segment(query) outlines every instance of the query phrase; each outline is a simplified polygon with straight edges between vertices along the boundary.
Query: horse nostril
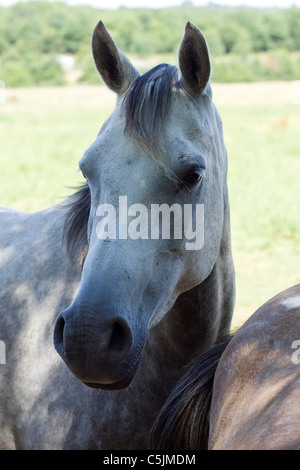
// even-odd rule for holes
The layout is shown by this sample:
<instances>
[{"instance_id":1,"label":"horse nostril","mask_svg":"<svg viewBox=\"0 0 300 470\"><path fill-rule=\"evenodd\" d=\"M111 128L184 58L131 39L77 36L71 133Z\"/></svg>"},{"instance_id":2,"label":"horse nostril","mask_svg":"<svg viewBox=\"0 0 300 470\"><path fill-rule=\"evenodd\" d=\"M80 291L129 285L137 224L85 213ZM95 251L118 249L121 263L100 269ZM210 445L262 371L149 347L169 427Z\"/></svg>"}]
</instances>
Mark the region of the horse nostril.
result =
<instances>
[{"instance_id":1,"label":"horse nostril","mask_svg":"<svg viewBox=\"0 0 300 470\"><path fill-rule=\"evenodd\" d=\"M108 345L108 351L112 354L117 355L119 359L126 356L130 352L132 344L132 334L130 329L126 322L121 319L117 319L119 320L113 322L112 326L111 333Z\"/></svg>"},{"instance_id":2,"label":"horse nostril","mask_svg":"<svg viewBox=\"0 0 300 470\"><path fill-rule=\"evenodd\" d=\"M120 351L123 349L124 343L123 327L117 322L114 322L112 326L112 331L108 347L111 350Z\"/></svg>"},{"instance_id":3,"label":"horse nostril","mask_svg":"<svg viewBox=\"0 0 300 470\"><path fill-rule=\"evenodd\" d=\"M53 340L54 338L54 344L55 348L57 351L61 356L65 355L64 337L64 333L65 321L62 315L60 313L56 321L54 329L54 335Z\"/></svg>"}]
</instances>

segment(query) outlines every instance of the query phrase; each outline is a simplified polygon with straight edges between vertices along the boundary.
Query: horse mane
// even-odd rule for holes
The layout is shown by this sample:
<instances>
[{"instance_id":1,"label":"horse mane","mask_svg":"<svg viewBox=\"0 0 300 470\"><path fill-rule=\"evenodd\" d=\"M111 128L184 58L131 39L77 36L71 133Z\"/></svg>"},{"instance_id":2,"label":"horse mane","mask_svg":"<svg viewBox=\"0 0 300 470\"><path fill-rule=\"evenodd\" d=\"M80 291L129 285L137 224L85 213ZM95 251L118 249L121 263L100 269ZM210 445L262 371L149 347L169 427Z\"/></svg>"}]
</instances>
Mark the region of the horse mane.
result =
<instances>
[{"instance_id":1,"label":"horse mane","mask_svg":"<svg viewBox=\"0 0 300 470\"><path fill-rule=\"evenodd\" d=\"M160 135L164 127L165 120L169 110L171 97L173 88L177 90L182 89L182 83L178 80L179 74L177 67L166 64L160 64L144 74L137 77L129 89L124 98L123 106L125 107L126 123L125 131L129 137L153 155L156 153Z\"/></svg>"},{"instance_id":2,"label":"horse mane","mask_svg":"<svg viewBox=\"0 0 300 470\"><path fill-rule=\"evenodd\" d=\"M149 440L149 449L154 450L208 450L209 425L209 421L214 379L216 369L220 359L225 349L233 336L230 334L194 358L181 379L169 397L160 411L152 427Z\"/></svg>"},{"instance_id":3,"label":"horse mane","mask_svg":"<svg viewBox=\"0 0 300 470\"><path fill-rule=\"evenodd\" d=\"M90 190L88 184L86 183L77 189L77 190L67 201L66 205L68 209L65 217L64 230L64 237L67 247L67 251L71 261L74 262L78 260L83 264L85 258L87 253L88 247L87 228L91 202Z\"/></svg>"}]
</instances>

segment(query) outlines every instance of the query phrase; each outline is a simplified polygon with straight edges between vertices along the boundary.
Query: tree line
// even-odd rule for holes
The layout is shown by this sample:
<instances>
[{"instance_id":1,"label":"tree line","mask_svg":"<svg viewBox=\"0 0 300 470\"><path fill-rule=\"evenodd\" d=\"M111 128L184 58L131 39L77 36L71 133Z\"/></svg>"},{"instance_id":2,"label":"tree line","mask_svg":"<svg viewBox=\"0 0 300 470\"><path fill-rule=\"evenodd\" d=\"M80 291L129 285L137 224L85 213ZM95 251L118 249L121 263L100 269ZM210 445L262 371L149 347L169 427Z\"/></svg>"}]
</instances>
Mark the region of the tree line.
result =
<instances>
[{"instance_id":1,"label":"tree line","mask_svg":"<svg viewBox=\"0 0 300 470\"><path fill-rule=\"evenodd\" d=\"M205 7L194 7L192 2L186 1L179 7L160 9L149 9L145 8L133 9L122 7L116 10L103 10L85 6L68 6L61 2L31 1L25 3L20 2L8 7L0 7L0 78L10 86L45 85L64 85L65 73L57 59L59 55L71 55L74 59L76 68L80 70L80 80L87 82L99 82L91 57L90 46L91 32L99 19L103 20L119 46L125 53L138 57L146 57L156 55L167 55L175 59L186 21L190 20L202 30L208 42L212 57L213 71L213 80L226 82L280 79L294 80L300 78L300 8L295 7L284 9L269 8L259 9L244 7L223 7L212 4Z\"/></svg>"}]
</instances>

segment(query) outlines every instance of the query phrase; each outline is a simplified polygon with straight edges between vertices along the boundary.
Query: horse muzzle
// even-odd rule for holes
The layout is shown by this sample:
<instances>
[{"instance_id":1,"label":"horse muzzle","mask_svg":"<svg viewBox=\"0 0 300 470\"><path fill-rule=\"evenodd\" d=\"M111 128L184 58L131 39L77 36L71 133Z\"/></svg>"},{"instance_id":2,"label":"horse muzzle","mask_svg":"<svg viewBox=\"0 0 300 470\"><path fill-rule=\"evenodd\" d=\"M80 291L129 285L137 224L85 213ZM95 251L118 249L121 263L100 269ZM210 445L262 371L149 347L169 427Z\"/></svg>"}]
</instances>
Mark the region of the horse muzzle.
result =
<instances>
[{"instance_id":1,"label":"horse muzzle","mask_svg":"<svg viewBox=\"0 0 300 470\"><path fill-rule=\"evenodd\" d=\"M143 349L148 333L142 334L139 328L138 333L138 338L135 338L133 331L126 320L122 316L117 315L104 318L99 313L83 310L78 311L71 306L59 314L56 321L54 331L54 347L76 378L91 387L114 390L127 387L133 379L138 369L141 359Z\"/></svg>"}]
</instances>

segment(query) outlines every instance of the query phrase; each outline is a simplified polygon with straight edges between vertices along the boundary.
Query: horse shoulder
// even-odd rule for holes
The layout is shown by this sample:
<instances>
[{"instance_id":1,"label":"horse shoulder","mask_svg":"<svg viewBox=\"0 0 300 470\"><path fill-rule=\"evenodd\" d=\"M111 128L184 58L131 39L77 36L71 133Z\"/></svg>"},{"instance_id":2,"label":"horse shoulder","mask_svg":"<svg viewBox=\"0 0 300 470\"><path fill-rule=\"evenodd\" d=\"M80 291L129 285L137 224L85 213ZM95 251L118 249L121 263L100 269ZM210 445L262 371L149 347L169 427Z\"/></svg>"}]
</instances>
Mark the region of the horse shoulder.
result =
<instances>
[{"instance_id":1,"label":"horse shoulder","mask_svg":"<svg viewBox=\"0 0 300 470\"><path fill-rule=\"evenodd\" d=\"M217 449L277 449L300 448L300 435L298 429L300 410L295 404L298 400L300 389L300 368L296 361L292 361L293 351L292 346L297 339L297 333L300 329L300 305L295 303L300 291L300 284L273 298L254 313L236 334L229 344L218 365L216 373L211 412L210 448Z\"/></svg>"}]
</instances>

